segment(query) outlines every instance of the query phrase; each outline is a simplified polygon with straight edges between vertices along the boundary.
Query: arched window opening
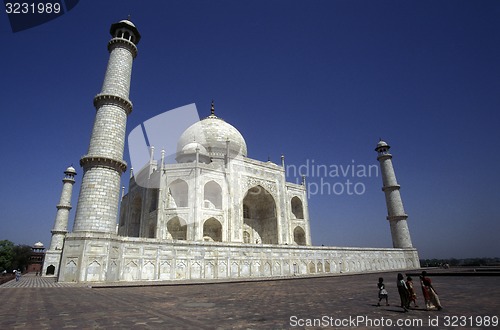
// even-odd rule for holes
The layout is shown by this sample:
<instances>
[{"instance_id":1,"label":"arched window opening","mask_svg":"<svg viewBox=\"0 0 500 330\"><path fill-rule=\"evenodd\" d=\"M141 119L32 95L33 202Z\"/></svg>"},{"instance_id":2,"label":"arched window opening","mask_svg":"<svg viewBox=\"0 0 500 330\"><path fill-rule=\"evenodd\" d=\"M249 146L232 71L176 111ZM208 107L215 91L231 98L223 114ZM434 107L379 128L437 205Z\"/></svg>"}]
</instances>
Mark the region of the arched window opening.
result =
<instances>
[{"instance_id":1,"label":"arched window opening","mask_svg":"<svg viewBox=\"0 0 500 330\"><path fill-rule=\"evenodd\" d=\"M177 217L173 217L175 218L170 219L167 224L167 230L170 237L169 238L176 240L186 240L187 238L187 226L184 220L181 219Z\"/></svg>"},{"instance_id":2,"label":"arched window opening","mask_svg":"<svg viewBox=\"0 0 500 330\"><path fill-rule=\"evenodd\" d=\"M55 266L53 265L49 265L51 266L48 266L46 271L46 275L54 275L55 273Z\"/></svg>"},{"instance_id":3,"label":"arched window opening","mask_svg":"<svg viewBox=\"0 0 500 330\"><path fill-rule=\"evenodd\" d=\"M214 181L210 181L205 184L204 189L204 208L218 209L222 209L222 190L219 184Z\"/></svg>"},{"instance_id":4,"label":"arched window opening","mask_svg":"<svg viewBox=\"0 0 500 330\"><path fill-rule=\"evenodd\" d=\"M171 183L169 189L169 193L173 201L171 201L170 205L168 205L169 208L184 207L188 207L189 203L188 202L188 185L184 180L178 179Z\"/></svg>"},{"instance_id":5,"label":"arched window opening","mask_svg":"<svg viewBox=\"0 0 500 330\"><path fill-rule=\"evenodd\" d=\"M211 218L207 220L206 220L203 226L203 237L205 241L223 242L222 241L222 226L220 222L216 219L215 218Z\"/></svg>"},{"instance_id":6,"label":"arched window opening","mask_svg":"<svg viewBox=\"0 0 500 330\"><path fill-rule=\"evenodd\" d=\"M303 211L302 201L297 197L296 196L291 199L291 206L292 212L295 218L298 219L302 219L304 218Z\"/></svg>"},{"instance_id":7,"label":"arched window opening","mask_svg":"<svg viewBox=\"0 0 500 330\"><path fill-rule=\"evenodd\" d=\"M304 230L299 226L297 226L294 230L294 240L295 244L300 245L306 245L306 241L305 234Z\"/></svg>"}]
</instances>

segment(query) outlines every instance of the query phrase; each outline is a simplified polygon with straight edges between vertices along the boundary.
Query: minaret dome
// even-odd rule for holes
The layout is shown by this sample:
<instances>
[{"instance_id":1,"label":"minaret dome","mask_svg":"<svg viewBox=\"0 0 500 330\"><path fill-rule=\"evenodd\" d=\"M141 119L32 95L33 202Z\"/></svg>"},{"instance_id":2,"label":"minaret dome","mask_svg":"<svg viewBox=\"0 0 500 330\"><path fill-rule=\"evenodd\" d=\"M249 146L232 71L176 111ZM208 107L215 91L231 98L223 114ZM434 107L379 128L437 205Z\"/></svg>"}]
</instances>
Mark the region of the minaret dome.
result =
<instances>
[{"instance_id":1,"label":"minaret dome","mask_svg":"<svg viewBox=\"0 0 500 330\"><path fill-rule=\"evenodd\" d=\"M140 42L141 36L138 30L134 24L129 20L122 20L118 22L111 25L110 30L110 34L115 38L120 38L125 39L130 41L136 45Z\"/></svg>"}]
</instances>

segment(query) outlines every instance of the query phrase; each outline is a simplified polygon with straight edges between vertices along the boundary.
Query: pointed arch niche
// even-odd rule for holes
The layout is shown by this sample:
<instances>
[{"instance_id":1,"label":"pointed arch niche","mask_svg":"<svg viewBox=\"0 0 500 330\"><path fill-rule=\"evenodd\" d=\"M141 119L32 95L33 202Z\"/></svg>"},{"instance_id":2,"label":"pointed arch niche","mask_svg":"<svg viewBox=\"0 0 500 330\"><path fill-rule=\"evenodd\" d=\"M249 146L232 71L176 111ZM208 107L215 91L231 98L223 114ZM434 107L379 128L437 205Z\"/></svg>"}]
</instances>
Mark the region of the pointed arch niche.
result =
<instances>
[{"instance_id":1,"label":"pointed arch niche","mask_svg":"<svg viewBox=\"0 0 500 330\"><path fill-rule=\"evenodd\" d=\"M213 180L208 182L207 182L204 187L204 202L203 207L205 208L216 209L222 209L222 190L220 185L214 181Z\"/></svg>"},{"instance_id":2,"label":"pointed arch niche","mask_svg":"<svg viewBox=\"0 0 500 330\"><path fill-rule=\"evenodd\" d=\"M298 245L306 245L305 231L300 226L296 226L294 230L294 243Z\"/></svg>"},{"instance_id":3,"label":"pointed arch niche","mask_svg":"<svg viewBox=\"0 0 500 330\"><path fill-rule=\"evenodd\" d=\"M296 219L304 219L303 210L303 204L300 198L296 196L291 199L291 209L293 214Z\"/></svg>"},{"instance_id":4,"label":"pointed arch niche","mask_svg":"<svg viewBox=\"0 0 500 330\"><path fill-rule=\"evenodd\" d=\"M220 222L216 219L212 217L204 222L203 229L203 237L205 241L209 241L222 242L222 226Z\"/></svg>"},{"instance_id":5,"label":"pointed arch niche","mask_svg":"<svg viewBox=\"0 0 500 330\"><path fill-rule=\"evenodd\" d=\"M170 184L169 189L169 193L173 201L172 205L168 205L169 208L184 207L188 207L189 203L188 202L188 185L184 180L178 179L177 179Z\"/></svg>"},{"instance_id":6,"label":"pointed arch niche","mask_svg":"<svg viewBox=\"0 0 500 330\"><path fill-rule=\"evenodd\" d=\"M187 227L186 222L182 219L178 217L174 217L168 221L167 224L167 230L170 237L167 237L176 240L186 240L187 238Z\"/></svg>"},{"instance_id":7,"label":"pointed arch niche","mask_svg":"<svg viewBox=\"0 0 500 330\"><path fill-rule=\"evenodd\" d=\"M54 275L55 273L55 266L53 265L49 265L51 266L48 266L46 271L46 275Z\"/></svg>"},{"instance_id":8,"label":"pointed arch niche","mask_svg":"<svg viewBox=\"0 0 500 330\"><path fill-rule=\"evenodd\" d=\"M246 193L242 205L244 216L244 226L243 230L249 232L250 240L251 243L278 244L278 231L277 220L276 203L273 197L266 189L259 185L257 185L249 189Z\"/></svg>"}]
</instances>

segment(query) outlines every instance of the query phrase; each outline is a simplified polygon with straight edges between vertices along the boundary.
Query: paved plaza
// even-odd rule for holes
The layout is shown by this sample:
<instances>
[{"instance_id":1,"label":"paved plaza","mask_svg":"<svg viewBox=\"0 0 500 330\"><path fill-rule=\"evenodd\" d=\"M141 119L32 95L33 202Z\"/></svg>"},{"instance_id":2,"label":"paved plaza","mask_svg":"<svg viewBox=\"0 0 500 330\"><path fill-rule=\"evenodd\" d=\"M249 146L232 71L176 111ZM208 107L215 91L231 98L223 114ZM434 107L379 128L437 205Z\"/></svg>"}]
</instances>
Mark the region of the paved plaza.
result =
<instances>
[{"instance_id":1,"label":"paved plaza","mask_svg":"<svg viewBox=\"0 0 500 330\"><path fill-rule=\"evenodd\" d=\"M461 323L471 327L483 329L488 321L487 317L500 316L500 278L496 276L433 276L431 271L430 276L439 295L444 309L440 311L424 311L421 291L416 280L419 307L406 313L400 308L396 285L396 273L349 275L314 278L206 284L184 284L126 287L90 287L56 283L52 280L28 275L21 278L19 282L12 281L0 286L0 329L63 329L67 328L88 329L268 329L337 328L341 327L374 328L406 328L413 323L416 328L429 328L430 322L442 329L462 328ZM380 276L384 277L389 296L390 306L377 307L377 281ZM405 326L397 326L397 322L406 322ZM314 322L316 326L305 326Z\"/></svg>"}]
</instances>

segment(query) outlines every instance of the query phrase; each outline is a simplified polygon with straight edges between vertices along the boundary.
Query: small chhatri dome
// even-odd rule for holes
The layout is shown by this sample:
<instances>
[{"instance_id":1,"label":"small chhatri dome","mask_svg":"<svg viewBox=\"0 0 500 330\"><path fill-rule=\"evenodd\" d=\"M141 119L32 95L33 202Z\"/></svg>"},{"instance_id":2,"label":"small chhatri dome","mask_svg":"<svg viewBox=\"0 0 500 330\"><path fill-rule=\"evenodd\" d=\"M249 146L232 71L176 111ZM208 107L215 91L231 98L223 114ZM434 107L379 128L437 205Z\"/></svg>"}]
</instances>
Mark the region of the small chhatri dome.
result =
<instances>
[{"instance_id":1,"label":"small chhatri dome","mask_svg":"<svg viewBox=\"0 0 500 330\"><path fill-rule=\"evenodd\" d=\"M180 152L177 152L176 159L178 163L194 162L196 159L196 154L198 151L198 158L199 162L204 163L210 163L210 158L206 149L203 145L195 141L189 143L184 146Z\"/></svg>"},{"instance_id":2,"label":"small chhatri dome","mask_svg":"<svg viewBox=\"0 0 500 330\"><path fill-rule=\"evenodd\" d=\"M374 150L380 154L389 154L389 149L392 147L386 143L388 142L386 142L381 139L378 141L377 146Z\"/></svg>"},{"instance_id":3,"label":"small chhatri dome","mask_svg":"<svg viewBox=\"0 0 500 330\"><path fill-rule=\"evenodd\" d=\"M377 147L384 147L388 146L388 145L385 141L381 140L377 143Z\"/></svg>"},{"instance_id":4,"label":"small chhatri dome","mask_svg":"<svg viewBox=\"0 0 500 330\"><path fill-rule=\"evenodd\" d=\"M44 246L44 244L39 241L39 242L36 243L32 246L38 248L43 248Z\"/></svg>"},{"instance_id":5,"label":"small chhatri dome","mask_svg":"<svg viewBox=\"0 0 500 330\"><path fill-rule=\"evenodd\" d=\"M185 153L196 153L197 149L198 149L199 154L206 155L208 155L208 153L205 147L201 144L197 142L192 142L190 143L189 143L182 148L182 152Z\"/></svg>"},{"instance_id":6,"label":"small chhatri dome","mask_svg":"<svg viewBox=\"0 0 500 330\"><path fill-rule=\"evenodd\" d=\"M192 125L185 130L180 137L177 144L177 151L178 155L186 152L186 147L194 141L204 147L209 157L213 159L223 159L226 155L228 146L231 158L237 155L247 156L247 148L245 140L239 131L234 127L215 115L214 104L212 100L211 110L211 114L204 119Z\"/></svg>"},{"instance_id":7,"label":"small chhatri dome","mask_svg":"<svg viewBox=\"0 0 500 330\"><path fill-rule=\"evenodd\" d=\"M129 25L135 28L137 27L130 21L130 15L127 19L119 21L119 23L124 23Z\"/></svg>"},{"instance_id":8,"label":"small chhatri dome","mask_svg":"<svg viewBox=\"0 0 500 330\"><path fill-rule=\"evenodd\" d=\"M64 172L64 173L69 174L71 174L76 175L77 173L74 167L73 166L69 166Z\"/></svg>"}]
</instances>

